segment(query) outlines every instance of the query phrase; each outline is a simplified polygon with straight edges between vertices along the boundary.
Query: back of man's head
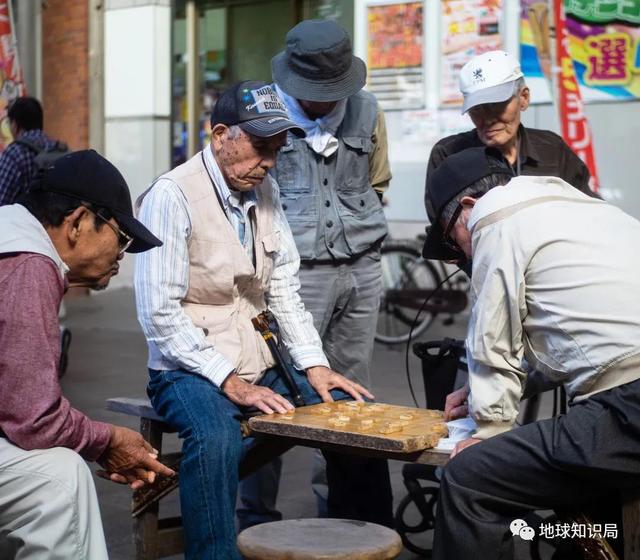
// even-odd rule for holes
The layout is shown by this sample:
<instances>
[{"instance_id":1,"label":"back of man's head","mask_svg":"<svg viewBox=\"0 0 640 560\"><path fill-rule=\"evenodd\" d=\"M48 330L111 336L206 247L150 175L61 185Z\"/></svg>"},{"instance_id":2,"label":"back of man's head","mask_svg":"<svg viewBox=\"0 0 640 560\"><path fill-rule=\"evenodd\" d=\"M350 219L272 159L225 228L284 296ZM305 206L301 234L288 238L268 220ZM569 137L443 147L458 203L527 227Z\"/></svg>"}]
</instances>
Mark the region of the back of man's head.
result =
<instances>
[{"instance_id":1,"label":"back of man's head","mask_svg":"<svg viewBox=\"0 0 640 560\"><path fill-rule=\"evenodd\" d=\"M423 256L430 259L445 260L457 260L461 256L452 252L445 244L443 223L451 220L461 199L466 196L478 198L496 186L505 185L513 176L513 172L498 150L491 148L479 147L467 149L447 157L437 169L431 174L427 183L426 200L428 214L432 221L423 250Z\"/></svg>"},{"instance_id":2,"label":"back of man's head","mask_svg":"<svg viewBox=\"0 0 640 560\"><path fill-rule=\"evenodd\" d=\"M43 111L40 103L36 98L26 96L17 98L10 104L7 114L9 119L15 123L19 129L25 131L43 128Z\"/></svg>"}]
</instances>

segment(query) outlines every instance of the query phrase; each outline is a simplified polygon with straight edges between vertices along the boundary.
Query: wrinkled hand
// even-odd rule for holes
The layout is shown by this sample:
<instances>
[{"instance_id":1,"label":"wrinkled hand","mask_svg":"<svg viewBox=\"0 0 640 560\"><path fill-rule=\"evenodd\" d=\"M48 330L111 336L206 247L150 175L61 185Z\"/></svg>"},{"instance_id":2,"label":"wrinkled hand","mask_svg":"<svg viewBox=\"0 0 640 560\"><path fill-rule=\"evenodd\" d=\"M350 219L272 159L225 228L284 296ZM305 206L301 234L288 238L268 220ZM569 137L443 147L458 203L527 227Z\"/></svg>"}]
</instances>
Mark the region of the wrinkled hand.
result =
<instances>
[{"instance_id":1,"label":"wrinkled hand","mask_svg":"<svg viewBox=\"0 0 640 560\"><path fill-rule=\"evenodd\" d=\"M330 390L335 389L341 389L349 394L357 401L364 401L363 396L372 399L376 398L360 384L349 380L340 374L324 366L314 366L306 370L308 380L312 386L318 393L324 402L332 402L333 400L330 394Z\"/></svg>"},{"instance_id":2,"label":"wrinkled hand","mask_svg":"<svg viewBox=\"0 0 640 560\"><path fill-rule=\"evenodd\" d=\"M454 420L460 418L466 417L469 413L467 401L470 390L468 383L461 388L447 395L445 402L444 419L447 421Z\"/></svg>"},{"instance_id":3,"label":"wrinkled hand","mask_svg":"<svg viewBox=\"0 0 640 560\"><path fill-rule=\"evenodd\" d=\"M452 458L463 450L469 447L478 443L482 442L483 440L472 437L457 443L450 456Z\"/></svg>"},{"instance_id":4,"label":"wrinkled hand","mask_svg":"<svg viewBox=\"0 0 640 560\"><path fill-rule=\"evenodd\" d=\"M251 384L244 381L235 373L231 373L222 385L222 390L231 401L238 405L248 407L255 407L267 414L271 414L275 412L283 413L294 408L292 404L279 394L266 387Z\"/></svg>"},{"instance_id":5,"label":"wrinkled hand","mask_svg":"<svg viewBox=\"0 0 640 560\"><path fill-rule=\"evenodd\" d=\"M111 437L107 448L98 462L105 470L97 472L98 476L122 484L129 484L133 490L138 489L147 484L153 484L158 473L167 476L174 476L176 472L157 461L158 453L139 433L124 427L110 425Z\"/></svg>"}]
</instances>

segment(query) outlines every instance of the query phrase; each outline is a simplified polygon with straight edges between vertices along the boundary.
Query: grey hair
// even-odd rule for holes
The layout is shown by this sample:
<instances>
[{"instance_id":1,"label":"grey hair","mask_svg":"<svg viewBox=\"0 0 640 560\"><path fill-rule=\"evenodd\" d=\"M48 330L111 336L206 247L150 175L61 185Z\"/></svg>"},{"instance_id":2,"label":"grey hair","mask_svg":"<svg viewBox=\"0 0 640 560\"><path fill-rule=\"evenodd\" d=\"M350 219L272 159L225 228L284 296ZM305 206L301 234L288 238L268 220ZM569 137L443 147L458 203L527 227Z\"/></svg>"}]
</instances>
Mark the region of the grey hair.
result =
<instances>
[{"instance_id":1,"label":"grey hair","mask_svg":"<svg viewBox=\"0 0 640 560\"><path fill-rule=\"evenodd\" d=\"M448 224L456 210L461 200L466 196L470 196L474 198L479 198L494 187L507 184L513 176L506 172L495 172L478 180L465 188L451 199L445 206L441 213L440 219L442 224Z\"/></svg>"},{"instance_id":2,"label":"grey hair","mask_svg":"<svg viewBox=\"0 0 640 560\"><path fill-rule=\"evenodd\" d=\"M516 93L520 93L525 87L527 87L524 76L522 76L516 80L515 87L515 89Z\"/></svg>"},{"instance_id":3,"label":"grey hair","mask_svg":"<svg viewBox=\"0 0 640 560\"><path fill-rule=\"evenodd\" d=\"M236 124L237 125L232 125L228 127L228 138L231 139L236 139L242 134L242 130L240 126Z\"/></svg>"}]
</instances>

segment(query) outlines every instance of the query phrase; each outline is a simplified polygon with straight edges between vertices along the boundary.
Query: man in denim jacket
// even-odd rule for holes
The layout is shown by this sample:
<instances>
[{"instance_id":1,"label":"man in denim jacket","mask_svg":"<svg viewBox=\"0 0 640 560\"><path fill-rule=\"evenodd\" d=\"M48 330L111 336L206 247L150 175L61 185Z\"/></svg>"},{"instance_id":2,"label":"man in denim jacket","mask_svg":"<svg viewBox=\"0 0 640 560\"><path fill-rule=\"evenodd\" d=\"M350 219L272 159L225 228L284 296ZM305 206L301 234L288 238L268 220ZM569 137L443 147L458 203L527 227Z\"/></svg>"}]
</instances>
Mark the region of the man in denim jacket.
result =
<instances>
[{"instance_id":1,"label":"man in denim jacket","mask_svg":"<svg viewBox=\"0 0 640 560\"><path fill-rule=\"evenodd\" d=\"M383 115L373 95L362 90L366 80L366 67L363 61L352 54L351 42L345 30L333 21L302 21L287 33L285 50L272 58L272 73L277 93L284 101L291 119L307 133L303 140L290 136L279 154L272 174L279 184L281 201L301 258L300 276L301 286L300 295L322 339L324 351L330 363L348 378L365 386L369 386L369 371L382 286L380 259L380 245L388 230L381 200L391 177L387 154L386 128ZM266 498L264 481L260 486L263 496L261 504L253 503L245 486L243 494L244 508L239 511L242 525L279 518L270 499ZM320 460L312 477L321 515L325 509L326 485Z\"/></svg>"}]
</instances>

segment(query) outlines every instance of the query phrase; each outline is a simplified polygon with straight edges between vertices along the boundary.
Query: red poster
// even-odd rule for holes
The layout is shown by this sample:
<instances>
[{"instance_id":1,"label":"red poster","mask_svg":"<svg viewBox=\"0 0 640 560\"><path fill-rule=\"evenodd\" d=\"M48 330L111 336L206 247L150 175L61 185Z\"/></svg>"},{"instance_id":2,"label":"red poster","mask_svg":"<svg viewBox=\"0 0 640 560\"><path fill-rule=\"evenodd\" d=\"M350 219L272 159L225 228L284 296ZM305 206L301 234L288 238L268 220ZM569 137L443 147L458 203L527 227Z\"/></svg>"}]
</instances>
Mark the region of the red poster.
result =
<instances>
[{"instance_id":1,"label":"red poster","mask_svg":"<svg viewBox=\"0 0 640 560\"><path fill-rule=\"evenodd\" d=\"M563 138L572 149L586 163L591 175L591 188L597 192L599 184L590 128L584 110L584 106L576 77L573 61L568 50L569 37L566 25L565 13L563 0L553 0L553 6L556 29L555 44L555 59L558 70L556 82L556 90L562 134Z\"/></svg>"},{"instance_id":2,"label":"red poster","mask_svg":"<svg viewBox=\"0 0 640 560\"><path fill-rule=\"evenodd\" d=\"M4 149L12 140L6 113L8 105L14 99L25 94L25 87L17 53L15 37L13 33L13 23L10 2L0 0L0 152Z\"/></svg>"}]
</instances>

